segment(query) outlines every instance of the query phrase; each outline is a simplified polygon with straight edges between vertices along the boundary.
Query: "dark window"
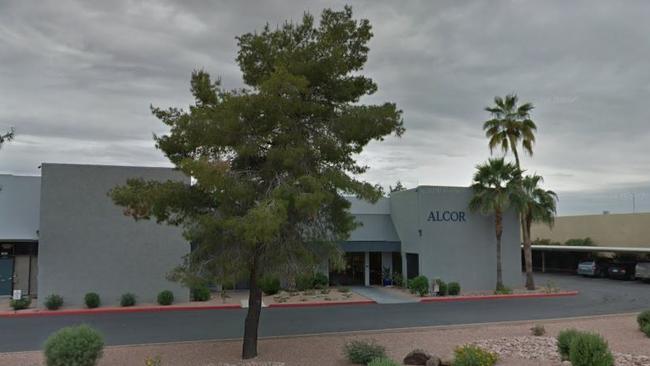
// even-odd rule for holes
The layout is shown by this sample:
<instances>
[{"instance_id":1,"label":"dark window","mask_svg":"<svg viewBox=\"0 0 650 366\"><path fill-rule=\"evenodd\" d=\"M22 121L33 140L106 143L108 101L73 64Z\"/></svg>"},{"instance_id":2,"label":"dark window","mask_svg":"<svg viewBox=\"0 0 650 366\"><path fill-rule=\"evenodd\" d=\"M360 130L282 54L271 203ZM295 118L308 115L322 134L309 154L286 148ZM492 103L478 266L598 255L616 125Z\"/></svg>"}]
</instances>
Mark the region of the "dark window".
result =
<instances>
[{"instance_id":1,"label":"dark window","mask_svg":"<svg viewBox=\"0 0 650 366\"><path fill-rule=\"evenodd\" d=\"M411 253L407 253L406 255L407 267L407 279L411 279L418 276L419 274L419 258L418 254Z\"/></svg>"}]
</instances>

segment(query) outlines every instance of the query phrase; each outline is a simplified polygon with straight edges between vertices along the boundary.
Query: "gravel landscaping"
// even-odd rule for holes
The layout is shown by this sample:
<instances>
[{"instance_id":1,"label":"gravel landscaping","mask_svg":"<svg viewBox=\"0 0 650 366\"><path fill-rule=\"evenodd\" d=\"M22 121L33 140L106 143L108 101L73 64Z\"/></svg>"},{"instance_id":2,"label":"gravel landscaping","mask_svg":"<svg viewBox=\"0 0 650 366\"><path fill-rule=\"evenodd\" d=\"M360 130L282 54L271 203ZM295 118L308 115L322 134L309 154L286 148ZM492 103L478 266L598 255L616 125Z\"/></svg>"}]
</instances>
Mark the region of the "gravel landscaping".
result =
<instances>
[{"instance_id":1,"label":"gravel landscaping","mask_svg":"<svg viewBox=\"0 0 650 366\"><path fill-rule=\"evenodd\" d=\"M500 354L499 366L563 366L556 351L554 338L560 330L571 328L599 333L605 337L617 360L617 366L650 366L650 339L638 330L636 314L560 320L462 326L435 327L377 332L364 332L326 335L261 339L259 346L260 357L256 360L243 363L239 360L241 341L212 341L118 347L107 347L99 366L123 365L128 366L143 366L145 358L159 356L162 361L161 366L214 366L218 365L277 366L349 366L342 353L343 345L348 341L358 339L372 339L386 347L388 356L400 362L411 350L419 348L442 358L450 358L455 347L469 343L479 344ZM33 366L42 365L41 352L0 353L0 366ZM546 328L546 336L532 337L530 329L536 322Z\"/></svg>"}]
</instances>

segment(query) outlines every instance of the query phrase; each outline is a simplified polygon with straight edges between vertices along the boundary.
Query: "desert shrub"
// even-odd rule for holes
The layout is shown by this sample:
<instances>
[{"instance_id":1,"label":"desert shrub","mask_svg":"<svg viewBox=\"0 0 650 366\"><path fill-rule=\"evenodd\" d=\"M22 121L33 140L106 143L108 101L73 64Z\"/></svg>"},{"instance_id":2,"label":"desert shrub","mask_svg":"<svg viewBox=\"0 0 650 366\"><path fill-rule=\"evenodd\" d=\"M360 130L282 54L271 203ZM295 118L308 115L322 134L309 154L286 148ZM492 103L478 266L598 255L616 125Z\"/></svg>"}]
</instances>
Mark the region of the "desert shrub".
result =
<instances>
[{"instance_id":1,"label":"desert shrub","mask_svg":"<svg viewBox=\"0 0 650 366\"><path fill-rule=\"evenodd\" d=\"M384 347L378 344L373 340L355 340L349 342L344 345L344 353L349 361L354 364L361 364L365 365L378 358L386 358L385 349Z\"/></svg>"},{"instance_id":2,"label":"desert shrub","mask_svg":"<svg viewBox=\"0 0 650 366\"><path fill-rule=\"evenodd\" d=\"M211 296L211 292L209 288L205 285L201 285L195 287L191 289L191 297L193 301L207 301L209 300Z\"/></svg>"},{"instance_id":3,"label":"desert shrub","mask_svg":"<svg viewBox=\"0 0 650 366\"><path fill-rule=\"evenodd\" d=\"M313 288L313 283L314 283L312 275L298 275L300 276L296 276L295 280L296 284L296 289L300 291L303 291L308 290Z\"/></svg>"},{"instance_id":4,"label":"desert shrub","mask_svg":"<svg viewBox=\"0 0 650 366\"><path fill-rule=\"evenodd\" d=\"M160 357L158 356L154 357L147 357L145 360L145 366L160 366L162 365L162 361Z\"/></svg>"},{"instance_id":5,"label":"desert shrub","mask_svg":"<svg viewBox=\"0 0 650 366\"><path fill-rule=\"evenodd\" d=\"M639 326L640 329L643 329L645 325L650 324L650 310L646 310L638 314L637 318L637 322Z\"/></svg>"},{"instance_id":6,"label":"desert shrub","mask_svg":"<svg viewBox=\"0 0 650 366\"><path fill-rule=\"evenodd\" d=\"M313 288L317 289L321 289L326 288L329 284L329 280L327 276L324 274L319 272L314 274L312 282L313 282Z\"/></svg>"},{"instance_id":7,"label":"desert shrub","mask_svg":"<svg viewBox=\"0 0 650 366\"><path fill-rule=\"evenodd\" d=\"M535 324L531 329L531 333L535 336L542 336L546 334L546 331L544 326L540 324Z\"/></svg>"},{"instance_id":8,"label":"desert shrub","mask_svg":"<svg viewBox=\"0 0 650 366\"><path fill-rule=\"evenodd\" d=\"M388 358L384 357L379 357L381 358L376 358L371 361L366 365L369 366L398 366L401 365L392 360Z\"/></svg>"},{"instance_id":9,"label":"desert shrub","mask_svg":"<svg viewBox=\"0 0 650 366\"><path fill-rule=\"evenodd\" d=\"M340 293L349 293L351 291L350 288L346 287L339 287L338 290Z\"/></svg>"},{"instance_id":10,"label":"desert shrub","mask_svg":"<svg viewBox=\"0 0 650 366\"><path fill-rule=\"evenodd\" d=\"M126 307L135 305L136 301L135 295L131 293L126 293L122 295L120 300L120 304L122 307Z\"/></svg>"},{"instance_id":11,"label":"desert shrub","mask_svg":"<svg viewBox=\"0 0 650 366\"><path fill-rule=\"evenodd\" d=\"M63 328L50 336L47 340L44 346L44 353L47 366L94 366L102 355L104 343L101 336L97 331L86 325L67 327Z\"/></svg>"},{"instance_id":12,"label":"desert shrub","mask_svg":"<svg viewBox=\"0 0 650 366\"><path fill-rule=\"evenodd\" d=\"M424 276L417 276L409 281L409 288L412 293L416 293L420 296L424 296L428 294L429 292L429 284L428 279Z\"/></svg>"},{"instance_id":13,"label":"desert shrub","mask_svg":"<svg viewBox=\"0 0 650 366\"><path fill-rule=\"evenodd\" d=\"M84 298L84 302L87 308L95 308L99 307L100 303L100 298L98 294L93 292L85 294Z\"/></svg>"},{"instance_id":14,"label":"desert shrub","mask_svg":"<svg viewBox=\"0 0 650 366\"><path fill-rule=\"evenodd\" d=\"M563 360L569 360L569 355L570 347L571 343L576 336L581 333L575 329L567 329L559 332L557 338L556 337L557 343L558 352Z\"/></svg>"},{"instance_id":15,"label":"desert shrub","mask_svg":"<svg viewBox=\"0 0 650 366\"><path fill-rule=\"evenodd\" d=\"M16 311L19 310L28 309L31 304L31 298L27 296L17 300L11 300L10 303L11 308Z\"/></svg>"},{"instance_id":16,"label":"desert shrub","mask_svg":"<svg viewBox=\"0 0 650 366\"><path fill-rule=\"evenodd\" d=\"M506 286L500 286L499 288L498 286L494 293L498 295L511 294L513 293L512 289Z\"/></svg>"},{"instance_id":17,"label":"desert shrub","mask_svg":"<svg viewBox=\"0 0 650 366\"><path fill-rule=\"evenodd\" d=\"M263 278L260 281L259 285L262 291L267 295L273 295L277 294L280 290L281 286L280 281L277 277L267 276Z\"/></svg>"},{"instance_id":18,"label":"desert shrub","mask_svg":"<svg viewBox=\"0 0 650 366\"><path fill-rule=\"evenodd\" d=\"M594 333L582 333L575 336L570 344L569 357L572 366L613 366L614 364L613 355L609 350L607 342L599 335Z\"/></svg>"},{"instance_id":19,"label":"desert shrub","mask_svg":"<svg viewBox=\"0 0 650 366\"><path fill-rule=\"evenodd\" d=\"M60 295L54 294L50 294L52 295L47 296L45 300L44 304L48 310L56 310L60 308L63 304L63 299Z\"/></svg>"},{"instance_id":20,"label":"desert shrub","mask_svg":"<svg viewBox=\"0 0 650 366\"><path fill-rule=\"evenodd\" d=\"M641 329L642 332L648 337L650 337L650 322L649 324L645 324Z\"/></svg>"},{"instance_id":21,"label":"desert shrub","mask_svg":"<svg viewBox=\"0 0 650 366\"><path fill-rule=\"evenodd\" d=\"M159 293L157 297L157 301L159 305L167 306L172 304L174 300L174 296L172 292L168 290L164 290Z\"/></svg>"},{"instance_id":22,"label":"desert shrub","mask_svg":"<svg viewBox=\"0 0 650 366\"><path fill-rule=\"evenodd\" d=\"M449 282L447 286L447 290L449 295L454 296L459 295L460 293L461 288L459 283L457 282Z\"/></svg>"},{"instance_id":23,"label":"desert shrub","mask_svg":"<svg viewBox=\"0 0 650 366\"><path fill-rule=\"evenodd\" d=\"M477 346L471 345L464 345L466 346L457 347L454 351L454 357L453 366L493 366L497 361L497 356L495 353L489 352Z\"/></svg>"}]
</instances>

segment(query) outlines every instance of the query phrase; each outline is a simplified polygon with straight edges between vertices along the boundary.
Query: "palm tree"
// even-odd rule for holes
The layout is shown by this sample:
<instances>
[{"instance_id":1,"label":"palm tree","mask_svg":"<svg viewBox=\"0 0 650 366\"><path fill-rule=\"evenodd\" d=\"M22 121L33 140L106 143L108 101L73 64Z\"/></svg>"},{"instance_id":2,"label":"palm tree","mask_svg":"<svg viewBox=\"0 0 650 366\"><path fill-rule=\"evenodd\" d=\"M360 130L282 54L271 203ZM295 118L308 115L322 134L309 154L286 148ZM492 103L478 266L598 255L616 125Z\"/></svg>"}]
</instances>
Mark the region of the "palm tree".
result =
<instances>
[{"instance_id":1,"label":"palm tree","mask_svg":"<svg viewBox=\"0 0 650 366\"><path fill-rule=\"evenodd\" d=\"M519 154L517 149L520 142L522 147L529 155L533 155L532 147L535 142L535 134L537 127L530 117L530 113L534 107L531 103L525 103L518 106L518 97L515 93L504 96L506 98L496 97L494 99L495 106L485 108L491 115L492 118L484 123L483 128L489 141L490 152L493 152L495 148L500 147L504 154L511 150L515 158L517 167L521 169Z\"/></svg>"},{"instance_id":2,"label":"palm tree","mask_svg":"<svg viewBox=\"0 0 650 366\"><path fill-rule=\"evenodd\" d=\"M14 129L12 128L11 127L10 131L4 134L1 134L0 132L0 148L1 148L3 143L11 141L14 137Z\"/></svg>"},{"instance_id":3,"label":"palm tree","mask_svg":"<svg viewBox=\"0 0 650 366\"><path fill-rule=\"evenodd\" d=\"M540 185L543 181L542 177L538 175L530 175L522 178L520 189L515 196L516 204L522 217L526 280L526 288L533 291L535 287L532 271L531 229L532 222L541 222L552 226L554 222L554 217L556 213L556 208L557 196L553 191L541 189Z\"/></svg>"},{"instance_id":4,"label":"palm tree","mask_svg":"<svg viewBox=\"0 0 650 366\"><path fill-rule=\"evenodd\" d=\"M520 183L518 180L521 175L518 168L514 164L505 162L503 158L489 159L487 163L481 164L476 167L477 170L474 175L472 184L473 196L469 204L469 209L473 212L479 212L486 215L494 215L495 223L497 274L496 290L498 291L504 288L502 276L501 243L501 239L503 231L503 214L510 207L513 197L519 189Z\"/></svg>"}]
</instances>

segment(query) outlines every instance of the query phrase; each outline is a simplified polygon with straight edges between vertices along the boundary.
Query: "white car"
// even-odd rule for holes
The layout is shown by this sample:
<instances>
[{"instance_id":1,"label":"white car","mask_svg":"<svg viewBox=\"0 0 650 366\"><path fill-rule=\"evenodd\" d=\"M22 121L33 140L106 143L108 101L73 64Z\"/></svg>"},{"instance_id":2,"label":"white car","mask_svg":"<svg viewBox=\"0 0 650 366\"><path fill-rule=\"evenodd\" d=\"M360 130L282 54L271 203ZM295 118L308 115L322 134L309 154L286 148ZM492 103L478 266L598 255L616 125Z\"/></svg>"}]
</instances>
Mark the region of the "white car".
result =
<instances>
[{"instance_id":1,"label":"white car","mask_svg":"<svg viewBox=\"0 0 650 366\"><path fill-rule=\"evenodd\" d=\"M635 271L635 278L638 279L645 281L650 281L650 262L640 262L636 264Z\"/></svg>"}]
</instances>

